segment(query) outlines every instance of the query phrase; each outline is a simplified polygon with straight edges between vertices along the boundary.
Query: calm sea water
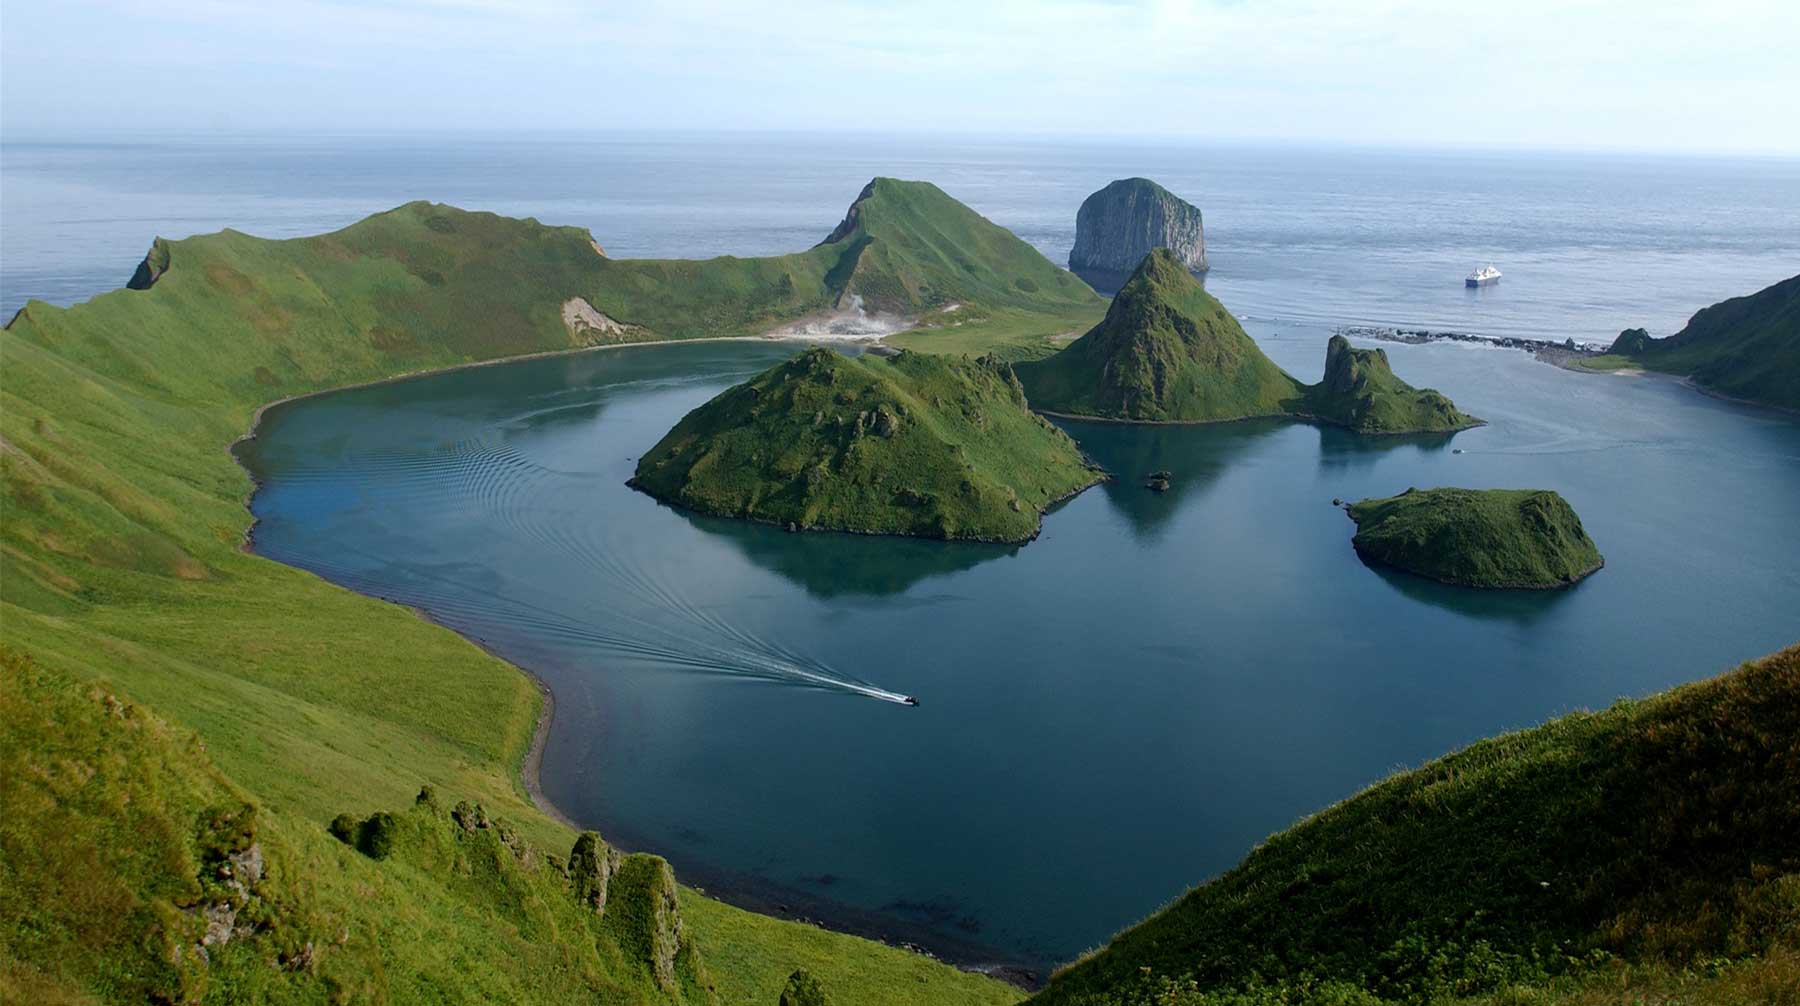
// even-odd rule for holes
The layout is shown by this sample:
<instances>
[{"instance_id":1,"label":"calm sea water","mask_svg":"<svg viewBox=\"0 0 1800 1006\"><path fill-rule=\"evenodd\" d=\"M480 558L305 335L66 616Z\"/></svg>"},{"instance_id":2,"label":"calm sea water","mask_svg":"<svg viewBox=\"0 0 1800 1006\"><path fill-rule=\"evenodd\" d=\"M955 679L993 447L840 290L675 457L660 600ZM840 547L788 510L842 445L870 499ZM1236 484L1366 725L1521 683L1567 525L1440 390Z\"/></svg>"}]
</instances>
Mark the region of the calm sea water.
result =
<instances>
[{"instance_id":1,"label":"calm sea water","mask_svg":"<svg viewBox=\"0 0 1800 1006\"><path fill-rule=\"evenodd\" d=\"M761 255L802 249L822 240L869 178L878 174L930 180L1066 264L1077 208L1085 195L1118 176L1151 176L1204 209L1212 272L1208 284L1234 311L1260 318L1414 325L1494 334L1608 340L1626 326L1673 333L1699 307L1765 286L1800 270L1800 162L1226 147L947 142L923 138L713 136L684 138L414 139L250 138L101 144L4 144L0 152L0 309L7 317L31 296L68 304L124 284L154 235L177 237L229 227L273 238L318 233L418 197L585 227L615 256ZM1461 277L1487 261L1506 272L1498 287L1467 292Z\"/></svg>"},{"instance_id":2,"label":"calm sea water","mask_svg":"<svg viewBox=\"0 0 1800 1006\"><path fill-rule=\"evenodd\" d=\"M622 842L666 853L686 879L769 906L929 943L961 957L1042 964L1067 958L1242 857L1258 839L1388 773L1494 732L1707 675L1800 639L1800 422L1708 399L1666 379L1573 375L1511 351L1450 344L1389 347L1401 375L1444 390L1492 425L1446 439L1386 440L1278 421L1191 428L1067 424L1091 455L1126 478L1087 492L1049 516L1041 539L1022 548L817 534L683 514L624 487L636 457L693 405L792 352L786 345L729 343L631 349L473 370L313 399L271 414L248 459L265 484L255 500L258 551L366 592L417 605L545 677L558 699L543 781L557 805ZM1451 588L1363 566L1349 545L1353 527L1329 501L1439 485L1557 488L1574 504L1607 558L1607 568L1569 591L1488 593ZM1308 381L1319 377L1328 332L1314 325L1252 326L1276 362ZM1176 477L1165 496L1139 488L1135 477L1162 468ZM918 709L867 698L866 686L919 696Z\"/></svg>"},{"instance_id":3,"label":"calm sea water","mask_svg":"<svg viewBox=\"0 0 1800 1006\"><path fill-rule=\"evenodd\" d=\"M1496 731L1702 676L1800 637L1800 423L1698 396L1667 380L1577 376L1500 349L1389 346L1402 377L1441 389L1493 425L1445 440L1368 440L1300 424L1250 423L1192 429L1068 425L1087 450L1126 478L1083 494L1050 516L1042 538L1023 549L785 532L681 514L623 488L635 458L690 407L791 352L778 344L722 344L633 349L469 371L320 398L273 412L246 460L260 473L258 550L358 589L420 606L545 677L558 697L544 784L559 805L618 840L669 854L685 877L747 901L935 945L963 959L1063 960L1236 861L1261 837L1391 771ZM291 139L0 147L0 309L34 296L68 304L122 284L151 238L235 227L272 237L321 232L414 197L588 226L613 255L761 254L804 248L822 237L871 174L929 178L1062 261L1081 197L1114 176L1149 174L1204 207L1213 272L1208 281L1284 368L1316 380L1330 324L1395 323L1491 333L1605 339L1627 324L1671 332L1697 307L1791 276L1800 260L1800 164L1253 149L1097 147L789 137L476 142ZM1349 548L1350 524L1328 502L1436 484L1555 487L1574 503L1609 561L1603 572L1560 594L1470 593L1364 567ZM1507 272L1501 287L1465 292L1461 275L1490 259ZM1131 477L1156 468L1176 473L1168 495L1144 492ZM916 710L867 698L866 685L920 696Z\"/></svg>"}]
</instances>

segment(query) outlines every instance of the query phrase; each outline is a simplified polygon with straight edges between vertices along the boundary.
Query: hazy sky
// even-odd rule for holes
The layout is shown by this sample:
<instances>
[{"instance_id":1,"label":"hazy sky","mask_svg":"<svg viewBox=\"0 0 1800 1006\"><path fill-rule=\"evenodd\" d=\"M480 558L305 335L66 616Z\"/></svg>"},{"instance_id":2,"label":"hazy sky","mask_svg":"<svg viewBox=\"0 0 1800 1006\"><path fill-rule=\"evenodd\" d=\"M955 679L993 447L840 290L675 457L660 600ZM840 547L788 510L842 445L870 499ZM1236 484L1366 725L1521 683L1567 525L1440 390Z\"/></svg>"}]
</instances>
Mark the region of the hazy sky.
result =
<instances>
[{"instance_id":1,"label":"hazy sky","mask_svg":"<svg viewBox=\"0 0 1800 1006\"><path fill-rule=\"evenodd\" d=\"M889 2L732 4L692 0L606 4L555 0L278 0L0 0L0 127L9 136L155 130L473 130L740 129L1125 135L1211 140L1330 141L1405 146L1474 145L1800 154L1800 3L1795 0L1372 2L1301 0L1185 2Z\"/></svg>"}]
</instances>

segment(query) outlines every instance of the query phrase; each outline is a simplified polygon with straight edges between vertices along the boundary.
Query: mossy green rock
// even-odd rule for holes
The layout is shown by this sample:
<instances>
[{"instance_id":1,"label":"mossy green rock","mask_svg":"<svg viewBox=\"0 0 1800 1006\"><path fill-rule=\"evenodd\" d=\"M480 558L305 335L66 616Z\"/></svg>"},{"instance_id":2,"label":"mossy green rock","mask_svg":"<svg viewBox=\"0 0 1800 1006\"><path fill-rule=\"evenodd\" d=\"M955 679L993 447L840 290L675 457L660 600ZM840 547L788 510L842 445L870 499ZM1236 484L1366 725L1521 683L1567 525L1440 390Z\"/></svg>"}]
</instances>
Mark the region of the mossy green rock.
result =
<instances>
[{"instance_id":1,"label":"mossy green rock","mask_svg":"<svg viewBox=\"0 0 1800 1006\"><path fill-rule=\"evenodd\" d=\"M903 352L893 358L849 357L818 347L728 390L694 411L640 458L632 485L660 499L705 514L751 518L788 527L1013 542L1034 538L1046 507L1102 479L1068 436L1030 411L1016 377L1005 363Z\"/></svg>"},{"instance_id":2,"label":"mossy green rock","mask_svg":"<svg viewBox=\"0 0 1800 1006\"><path fill-rule=\"evenodd\" d=\"M1210 295L1174 255L1161 247L1148 254L1120 290L1101 323L1056 354L1041 361L1017 365L1033 407L1056 413L1140 422L1205 422L1284 414L1303 386L1269 360L1221 303Z\"/></svg>"},{"instance_id":3,"label":"mossy green rock","mask_svg":"<svg viewBox=\"0 0 1800 1006\"><path fill-rule=\"evenodd\" d=\"M794 972L790 977L778 1001L779 1006L831 1006L831 1002L820 982L803 968Z\"/></svg>"},{"instance_id":4,"label":"mossy green rock","mask_svg":"<svg viewBox=\"0 0 1800 1006\"><path fill-rule=\"evenodd\" d=\"M1413 388L1393 375L1384 350L1355 350L1343 337L1333 337L1328 347L1325 377L1318 385L1304 385L1273 363L1233 317L1166 248L1148 254L1120 291L1102 322L1056 355L1016 367L1033 407L1053 413L1131 422L1200 423L1286 415L1341 425L1362 433L1450 432L1481 424L1436 391Z\"/></svg>"},{"instance_id":5,"label":"mossy green rock","mask_svg":"<svg viewBox=\"0 0 1800 1006\"><path fill-rule=\"evenodd\" d=\"M1490 588L1551 588L1569 585L1599 569L1604 561L1573 509L1557 492L1543 490L1520 490L1441 488L1426 490L1410 489L1395 497L1362 500L1346 508L1358 528L1352 544L1363 558L1450 584Z\"/></svg>"},{"instance_id":6,"label":"mossy green rock","mask_svg":"<svg viewBox=\"0 0 1800 1006\"><path fill-rule=\"evenodd\" d=\"M1451 400L1433 389L1416 389L1394 375L1384 349L1356 349L1343 336L1333 336L1328 345L1325 372L1320 384L1309 386L1294 412L1367 434L1451 432L1481 425L1482 421L1459 411Z\"/></svg>"}]
</instances>

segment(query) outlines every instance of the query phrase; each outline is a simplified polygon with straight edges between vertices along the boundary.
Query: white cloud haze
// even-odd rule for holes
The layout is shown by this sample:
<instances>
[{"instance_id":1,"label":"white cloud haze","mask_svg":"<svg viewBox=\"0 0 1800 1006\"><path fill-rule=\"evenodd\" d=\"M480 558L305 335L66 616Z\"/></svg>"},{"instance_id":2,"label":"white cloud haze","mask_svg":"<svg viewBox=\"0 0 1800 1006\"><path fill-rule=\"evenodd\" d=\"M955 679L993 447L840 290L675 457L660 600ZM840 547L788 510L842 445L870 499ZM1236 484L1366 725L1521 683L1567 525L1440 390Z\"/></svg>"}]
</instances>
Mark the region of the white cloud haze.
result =
<instances>
[{"instance_id":1,"label":"white cloud haze","mask_svg":"<svg viewBox=\"0 0 1800 1006\"><path fill-rule=\"evenodd\" d=\"M114 131L551 130L743 129L1139 136L1205 140L1290 140L1421 146L1461 144L1800 154L1793 104L1800 89L1800 5L1788 0L1721 0L1712 3L1582 2L1419 3L1410 0L1226 2L983 2L731 4L704 2L593 4L559 0L287 0L281 3L6 0L0 7L0 127L10 136Z\"/></svg>"}]
</instances>

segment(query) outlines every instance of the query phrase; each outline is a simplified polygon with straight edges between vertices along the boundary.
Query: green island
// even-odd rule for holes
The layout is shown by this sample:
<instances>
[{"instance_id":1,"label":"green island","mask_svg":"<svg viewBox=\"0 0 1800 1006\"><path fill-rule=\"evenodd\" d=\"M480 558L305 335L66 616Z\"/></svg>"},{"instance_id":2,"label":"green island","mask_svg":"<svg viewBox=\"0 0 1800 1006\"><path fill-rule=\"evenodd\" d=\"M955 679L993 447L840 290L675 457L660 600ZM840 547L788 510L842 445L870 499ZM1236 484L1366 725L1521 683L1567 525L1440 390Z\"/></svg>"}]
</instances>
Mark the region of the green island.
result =
<instances>
[{"instance_id":1,"label":"green island","mask_svg":"<svg viewBox=\"0 0 1800 1006\"><path fill-rule=\"evenodd\" d=\"M1794 928L1800 884L1800 799L1796 799L1796 739L1800 731L1800 647L1793 647L1715 678L1486 740L1389 779L1266 840L1237 867L1191 891L1098 951L1060 971L1031 1002L1045 1006L1327 1006L1433 1002L1510 1004L1774 1003L1790 1001L1800 982L1800 952Z\"/></svg>"},{"instance_id":2,"label":"green island","mask_svg":"<svg viewBox=\"0 0 1800 1006\"><path fill-rule=\"evenodd\" d=\"M1565 587L1600 569L1604 561L1571 506L1556 491L1446 488L1410 489L1398 496L1362 500L1345 508L1358 527L1352 546L1364 559L1450 584L1475 587L1541 589Z\"/></svg>"},{"instance_id":3,"label":"green island","mask_svg":"<svg viewBox=\"0 0 1800 1006\"><path fill-rule=\"evenodd\" d=\"M1020 543L1037 536L1044 509L1102 479L1067 435L1031 411L1009 366L985 357L973 360L903 351L889 360L871 354L853 359L826 348L814 348L724 392L692 412L639 460L632 485L658 498L705 514L745 517L790 527Z\"/></svg>"},{"instance_id":4,"label":"green island","mask_svg":"<svg viewBox=\"0 0 1800 1006\"><path fill-rule=\"evenodd\" d=\"M1393 375L1383 350L1357 350L1335 335L1328 348L1325 378L1317 385L1304 385L1271 362L1226 308L1165 248L1147 254L1117 295L1100 323L1056 354L1040 360L1019 362L1017 369L1033 407L1053 414L1146 423L1204 423L1273 416L1290 416L1329 423L1372 434L1451 432L1480 424L1435 391L1414 389Z\"/></svg>"},{"instance_id":5,"label":"green island","mask_svg":"<svg viewBox=\"0 0 1800 1006\"><path fill-rule=\"evenodd\" d=\"M1794 276L1747 296L1729 299L1698 311L1681 331L1664 339L1651 338L1644 329L1625 329L1605 355L1574 359L1568 365L1575 369L1609 371L1635 368L1685 376L1701 389L1720 396L1800 412L1800 276Z\"/></svg>"}]
</instances>

